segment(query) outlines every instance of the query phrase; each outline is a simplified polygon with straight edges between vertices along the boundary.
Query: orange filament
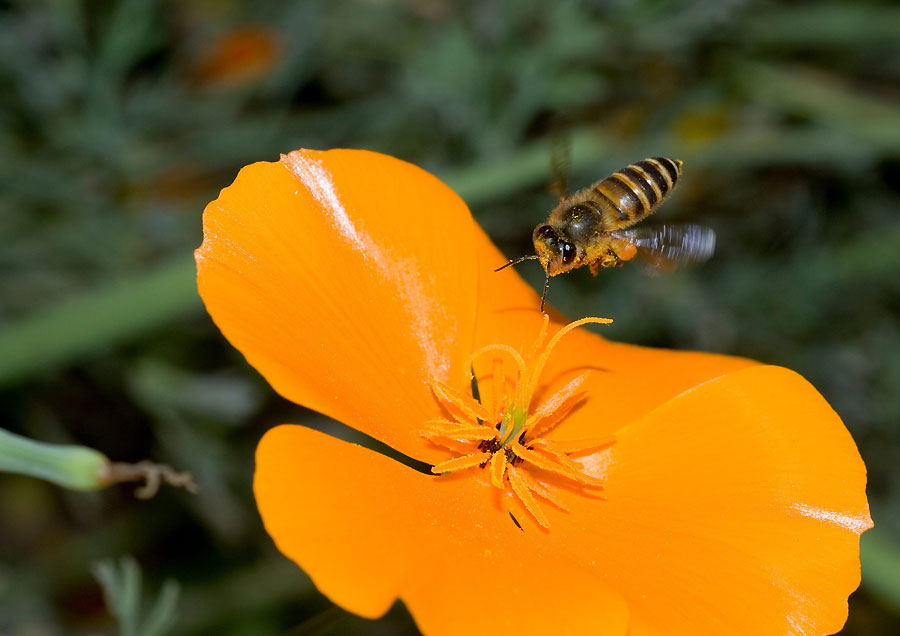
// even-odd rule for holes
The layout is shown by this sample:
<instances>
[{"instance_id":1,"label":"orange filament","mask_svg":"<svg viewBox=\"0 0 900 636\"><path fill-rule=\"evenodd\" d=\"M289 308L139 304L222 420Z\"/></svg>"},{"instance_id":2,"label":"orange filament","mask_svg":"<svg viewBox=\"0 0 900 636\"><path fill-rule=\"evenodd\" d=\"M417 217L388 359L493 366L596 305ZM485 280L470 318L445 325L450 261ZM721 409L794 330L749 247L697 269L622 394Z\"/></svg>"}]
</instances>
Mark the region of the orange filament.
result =
<instances>
[{"instance_id":1,"label":"orange filament","mask_svg":"<svg viewBox=\"0 0 900 636\"><path fill-rule=\"evenodd\" d=\"M440 382L431 383L435 396L454 418L429 420L420 432L423 437L453 451L455 456L432 467L432 473L441 474L477 468L488 470L491 485L514 496L541 527L548 529L551 523L537 501L541 498L562 511L568 510L556 492L538 477L542 472L564 478L582 489L601 489L601 480L583 473L583 467L569 456L597 452L615 441L613 437L564 441L550 440L544 436L558 426L575 405L586 397L581 389L590 372L581 373L531 411L531 403L544 367L553 349L563 336L578 327L588 323L609 324L610 319L589 317L565 325L545 344L550 317L545 315L537 338L525 357L508 345L494 344L481 347L468 357L465 367L471 380L474 376L473 364L479 357L495 352L492 362L492 400L489 408L471 396ZM506 376L504 364L507 357L515 364L512 377ZM510 381L514 387L511 397L506 388Z\"/></svg>"}]
</instances>

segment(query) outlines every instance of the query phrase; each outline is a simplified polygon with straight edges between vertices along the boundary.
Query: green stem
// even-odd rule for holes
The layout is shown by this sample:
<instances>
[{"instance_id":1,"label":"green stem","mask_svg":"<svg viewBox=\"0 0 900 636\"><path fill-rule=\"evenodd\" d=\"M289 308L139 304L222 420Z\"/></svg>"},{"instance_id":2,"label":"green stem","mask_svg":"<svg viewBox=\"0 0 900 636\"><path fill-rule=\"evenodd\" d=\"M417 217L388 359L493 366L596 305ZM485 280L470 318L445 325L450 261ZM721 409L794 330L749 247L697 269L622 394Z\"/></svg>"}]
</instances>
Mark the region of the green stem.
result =
<instances>
[{"instance_id":1,"label":"green stem","mask_svg":"<svg viewBox=\"0 0 900 636\"><path fill-rule=\"evenodd\" d=\"M107 485L101 480L109 461L104 455L90 448L72 445L62 445L37 442L0 428L0 471L22 474L46 480L67 488L78 490L92 490L101 488Z\"/></svg>"}]
</instances>

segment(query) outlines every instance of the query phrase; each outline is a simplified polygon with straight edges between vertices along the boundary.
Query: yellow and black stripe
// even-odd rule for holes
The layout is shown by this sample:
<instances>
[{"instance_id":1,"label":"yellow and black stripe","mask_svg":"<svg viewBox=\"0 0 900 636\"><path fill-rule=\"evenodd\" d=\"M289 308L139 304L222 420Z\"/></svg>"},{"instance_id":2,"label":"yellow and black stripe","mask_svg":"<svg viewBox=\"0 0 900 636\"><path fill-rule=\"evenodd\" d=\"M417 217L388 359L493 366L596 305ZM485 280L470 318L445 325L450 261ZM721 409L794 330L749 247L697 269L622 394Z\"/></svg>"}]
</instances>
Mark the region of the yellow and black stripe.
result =
<instances>
[{"instance_id":1,"label":"yellow and black stripe","mask_svg":"<svg viewBox=\"0 0 900 636\"><path fill-rule=\"evenodd\" d=\"M682 161L661 157L644 159L632 164L604 179L593 186L593 191L601 200L602 206L613 212L611 221L620 227L633 224L653 212L656 208L673 189L681 173Z\"/></svg>"}]
</instances>

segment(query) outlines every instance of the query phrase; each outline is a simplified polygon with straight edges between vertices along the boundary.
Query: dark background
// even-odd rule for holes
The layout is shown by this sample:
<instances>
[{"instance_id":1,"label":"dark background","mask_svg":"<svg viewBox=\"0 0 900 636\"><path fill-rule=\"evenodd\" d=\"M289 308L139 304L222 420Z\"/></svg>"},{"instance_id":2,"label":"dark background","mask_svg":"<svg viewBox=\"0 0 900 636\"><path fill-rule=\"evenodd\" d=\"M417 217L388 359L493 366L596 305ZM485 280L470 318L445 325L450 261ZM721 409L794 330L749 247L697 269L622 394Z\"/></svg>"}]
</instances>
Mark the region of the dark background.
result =
<instances>
[{"instance_id":1,"label":"dark background","mask_svg":"<svg viewBox=\"0 0 900 636\"><path fill-rule=\"evenodd\" d=\"M300 147L360 147L393 154L436 172L461 193L486 229L510 257L530 251L530 231L551 207L548 140L567 132L574 151L569 184L579 188L643 156L669 155L686 161L679 189L654 220L707 223L718 231L718 252L710 264L666 276L648 277L633 265L592 278L586 270L553 280L550 301L570 316L603 315L617 320L603 335L633 343L737 354L792 368L806 376L841 414L867 463L875 529L863 538L863 585L853 597L845 635L900 634L900 128L900 7L891 2L599 1L595 2L398 0L297 2L129 1L0 1L0 425L39 440L87 444L122 462L153 458L193 472L202 489L199 496L165 487L153 501L137 501L126 485L91 494L68 492L27 477L0 476L0 635L115 634L91 567L97 560L132 553L143 569L148 596L171 577L183 585L176 634L410 634L416 631L402 605L374 623L332 608L297 568L278 555L261 526L250 491L255 444L268 427L288 420L333 430L336 425L278 398L212 326L195 292L191 253L201 240L200 211L243 165ZM526 262L520 270L536 286L543 282L539 266Z\"/></svg>"}]
</instances>

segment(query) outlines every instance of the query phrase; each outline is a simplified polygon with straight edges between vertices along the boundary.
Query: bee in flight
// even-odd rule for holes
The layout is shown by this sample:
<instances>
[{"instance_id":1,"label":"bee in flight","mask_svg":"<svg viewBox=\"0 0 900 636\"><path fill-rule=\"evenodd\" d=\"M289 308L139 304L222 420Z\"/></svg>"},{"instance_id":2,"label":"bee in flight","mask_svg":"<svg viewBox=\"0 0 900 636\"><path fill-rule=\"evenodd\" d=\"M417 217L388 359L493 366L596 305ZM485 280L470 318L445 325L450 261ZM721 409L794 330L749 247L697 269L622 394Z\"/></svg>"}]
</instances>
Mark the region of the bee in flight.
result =
<instances>
[{"instance_id":1,"label":"bee in flight","mask_svg":"<svg viewBox=\"0 0 900 636\"><path fill-rule=\"evenodd\" d=\"M558 188L560 199L546 221L535 228L532 236L535 254L510 261L497 270L528 260L539 260L547 275L540 304L543 310L550 278L587 264L596 277L600 267L616 267L636 257L659 270L669 270L682 264L707 260L712 255L715 245L715 232L710 228L698 225L666 225L631 228L637 223L654 212L674 188L682 172L683 161L660 157L635 162L594 184L567 196L563 185Z\"/></svg>"}]
</instances>

